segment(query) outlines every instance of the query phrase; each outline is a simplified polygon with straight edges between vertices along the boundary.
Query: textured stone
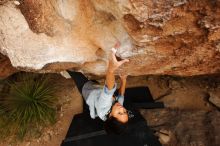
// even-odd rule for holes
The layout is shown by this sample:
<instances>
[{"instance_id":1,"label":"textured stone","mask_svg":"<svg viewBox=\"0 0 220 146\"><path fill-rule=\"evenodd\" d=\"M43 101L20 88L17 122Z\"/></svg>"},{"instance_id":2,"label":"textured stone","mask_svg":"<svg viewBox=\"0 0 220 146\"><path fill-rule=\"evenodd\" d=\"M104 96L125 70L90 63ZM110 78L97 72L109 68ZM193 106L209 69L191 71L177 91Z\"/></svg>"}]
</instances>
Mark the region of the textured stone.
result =
<instances>
[{"instance_id":1,"label":"textured stone","mask_svg":"<svg viewBox=\"0 0 220 146\"><path fill-rule=\"evenodd\" d=\"M69 68L73 68L88 73L99 75L104 75L106 68L106 62L109 51L116 41L121 41L121 46L117 53L117 57L130 59L130 62L124 65L119 72L126 72L131 75L158 74L180 75L187 76L203 74L220 73L220 67L220 0L203 0L199 1L195 0L113 0L82 0L78 1L74 0L37 0L21 0L19 5L11 1L5 1L0 2L0 52L9 58L13 66L21 70L31 70L45 72L55 72Z\"/></svg>"},{"instance_id":2,"label":"textured stone","mask_svg":"<svg viewBox=\"0 0 220 146\"><path fill-rule=\"evenodd\" d=\"M220 91L218 90L216 91L212 91L208 94L210 94L209 102L210 102L216 106L220 109Z\"/></svg>"},{"instance_id":3,"label":"textured stone","mask_svg":"<svg viewBox=\"0 0 220 146\"><path fill-rule=\"evenodd\" d=\"M12 66L10 60L5 56L1 54L0 55L0 79L3 79L14 73L18 71L17 69Z\"/></svg>"},{"instance_id":4,"label":"textured stone","mask_svg":"<svg viewBox=\"0 0 220 146\"><path fill-rule=\"evenodd\" d=\"M171 131L174 135L171 139L167 146L217 146L220 144L219 137L220 131L219 133L220 127L220 118L219 120L220 115L219 111L214 111L210 112L199 110L191 110L193 111L188 110L186 111L182 110L162 109L148 109L146 110L141 110L141 112L144 117L147 121L149 126L153 128L157 131L164 129L167 130Z\"/></svg>"}]
</instances>

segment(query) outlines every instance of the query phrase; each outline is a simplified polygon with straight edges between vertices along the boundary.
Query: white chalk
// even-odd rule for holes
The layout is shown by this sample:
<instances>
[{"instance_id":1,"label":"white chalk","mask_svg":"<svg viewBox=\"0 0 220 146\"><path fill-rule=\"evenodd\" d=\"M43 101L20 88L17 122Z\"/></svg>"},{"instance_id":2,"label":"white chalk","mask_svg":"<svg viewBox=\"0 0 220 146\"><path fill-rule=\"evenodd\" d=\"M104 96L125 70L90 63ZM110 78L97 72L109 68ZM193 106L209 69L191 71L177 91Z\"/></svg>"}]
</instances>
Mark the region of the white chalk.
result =
<instances>
[{"instance_id":1,"label":"white chalk","mask_svg":"<svg viewBox=\"0 0 220 146\"><path fill-rule=\"evenodd\" d=\"M117 49L113 48L111 49L114 54L117 52Z\"/></svg>"},{"instance_id":2,"label":"white chalk","mask_svg":"<svg viewBox=\"0 0 220 146\"><path fill-rule=\"evenodd\" d=\"M18 1L14 1L15 6L16 5L20 5L20 2Z\"/></svg>"}]
</instances>

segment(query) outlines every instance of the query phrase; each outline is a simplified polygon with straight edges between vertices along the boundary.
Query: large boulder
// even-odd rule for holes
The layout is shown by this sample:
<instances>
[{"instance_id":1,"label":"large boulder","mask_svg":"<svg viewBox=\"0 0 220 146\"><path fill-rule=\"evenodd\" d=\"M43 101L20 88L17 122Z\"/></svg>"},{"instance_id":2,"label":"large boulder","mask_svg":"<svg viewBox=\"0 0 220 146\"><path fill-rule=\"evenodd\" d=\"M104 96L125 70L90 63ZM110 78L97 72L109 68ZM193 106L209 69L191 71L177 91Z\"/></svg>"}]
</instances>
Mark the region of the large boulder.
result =
<instances>
[{"instance_id":1,"label":"large boulder","mask_svg":"<svg viewBox=\"0 0 220 146\"><path fill-rule=\"evenodd\" d=\"M117 41L121 41L121 46L117 52L117 56L122 59L127 58L131 61L124 65L118 72L126 71L129 75L160 74L165 74L187 76L205 74L220 73L220 0L203 0L199 1L195 0L114 0L37 0L8 1L6 0L0 2L0 52L9 58L13 66L21 70L29 71L54 72L70 68L74 68L84 72L99 75L105 74L107 57L110 49Z\"/></svg>"}]
</instances>

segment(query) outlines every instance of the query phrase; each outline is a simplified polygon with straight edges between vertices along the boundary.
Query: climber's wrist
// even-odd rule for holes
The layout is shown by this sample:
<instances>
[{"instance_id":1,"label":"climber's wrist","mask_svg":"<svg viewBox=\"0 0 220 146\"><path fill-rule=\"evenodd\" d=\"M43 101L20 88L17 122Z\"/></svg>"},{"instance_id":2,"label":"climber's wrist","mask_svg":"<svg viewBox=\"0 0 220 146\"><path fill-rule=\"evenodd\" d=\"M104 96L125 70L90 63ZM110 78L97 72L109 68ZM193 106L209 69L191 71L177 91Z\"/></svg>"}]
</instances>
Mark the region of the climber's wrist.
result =
<instances>
[{"instance_id":1,"label":"climber's wrist","mask_svg":"<svg viewBox=\"0 0 220 146\"><path fill-rule=\"evenodd\" d=\"M108 68L107 71L107 73L114 73L116 71L114 69Z\"/></svg>"}]
</instances>

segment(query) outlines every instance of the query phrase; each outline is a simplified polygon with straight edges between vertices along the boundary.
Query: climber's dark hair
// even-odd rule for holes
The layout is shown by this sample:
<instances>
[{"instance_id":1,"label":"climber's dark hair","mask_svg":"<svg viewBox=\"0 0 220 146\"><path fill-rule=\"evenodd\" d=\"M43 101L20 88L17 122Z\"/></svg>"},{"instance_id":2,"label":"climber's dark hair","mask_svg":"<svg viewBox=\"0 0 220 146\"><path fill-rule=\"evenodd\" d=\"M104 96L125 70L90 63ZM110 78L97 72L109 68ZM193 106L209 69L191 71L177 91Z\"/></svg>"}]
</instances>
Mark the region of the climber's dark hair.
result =
<instances>
[{"instance_id":1,"label":"climber's dark hair","mask_svg":"<svg viewBox=\"0 0 220 146\"><path fill-rule=\"evenodd\" d=\"M123 123L119 121L114 117L110 116L112 117L110 117L105 121L104 126L105 130L107 133L108 134L115 134L119 135L123 134L127 132L128 125L128 121L127 123Z\"/></svg>"}]
</instances>

